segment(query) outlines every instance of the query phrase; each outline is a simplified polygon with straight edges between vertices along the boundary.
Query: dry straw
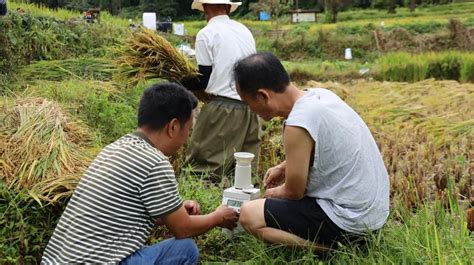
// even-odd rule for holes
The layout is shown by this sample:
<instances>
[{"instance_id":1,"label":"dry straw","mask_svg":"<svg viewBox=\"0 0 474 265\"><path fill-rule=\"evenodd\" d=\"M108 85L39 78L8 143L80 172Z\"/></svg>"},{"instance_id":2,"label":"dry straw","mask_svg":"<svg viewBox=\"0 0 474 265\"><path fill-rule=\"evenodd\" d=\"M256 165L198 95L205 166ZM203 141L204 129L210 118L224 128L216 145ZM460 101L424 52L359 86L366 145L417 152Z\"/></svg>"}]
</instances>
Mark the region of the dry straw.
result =
<instances>
[{"instance_id":1,"label":"dry straw","mask_svg":"<svg viewBox=\"0 0 474 265\"><path fill-rule=\"evenodd\" d=\"M120 56L115 62L118 67L119 73L119 77L131 85L135 85L140 82L150 79L160 78L176 82L180 82L183 78L188 77L197 76L198 72L195 66L181 53L170 43L163 37L148 29L142 27L136 31L127 39L125 44L119 48L118 53Z\"/></svg>"},{"instance_id":2,"label":"dry straw","mask_svg":"<svg viewBox=\"0 0 474 265\"><path fill-rule=\"evenodd\" d=\"M0 140L2 163L0 178L12 189L16 190L27 189L32 197L39 202L45 201L53 203L64 197L69 197L89 163L90 159L84 152L83 146L90 141L90 137L82 127L65 113L57 103L40 98L26 98L13 101L5 101L0 114L2 121Z\"/></svg>"}]
</instances>

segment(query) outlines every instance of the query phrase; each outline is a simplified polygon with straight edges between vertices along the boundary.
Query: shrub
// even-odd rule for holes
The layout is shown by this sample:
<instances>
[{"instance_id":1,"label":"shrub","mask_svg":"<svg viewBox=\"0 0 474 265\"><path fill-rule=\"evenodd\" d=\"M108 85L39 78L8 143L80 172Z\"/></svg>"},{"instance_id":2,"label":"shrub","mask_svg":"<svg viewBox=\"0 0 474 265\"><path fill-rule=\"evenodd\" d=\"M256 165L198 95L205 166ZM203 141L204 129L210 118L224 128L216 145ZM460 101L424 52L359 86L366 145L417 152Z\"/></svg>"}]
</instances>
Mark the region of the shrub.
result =
<instances>
[{"instance_id":1,"label":"shrub","mask_svg":"<svg viewBox=\"0 0 474 265\"><path fill-rule=\"evenodd\" d=\"M35 60L52 60L76 57L83 54L90 54L94 56L102 55L106 53L108 48L118 43L124 35L125 30L119 28L106 23L102 24L90 24L80 20L61 21L53 17L38 16L34 16L28 13L20 14L13 11L0 20L0 57L0 73L6 73L16 69L16 67L23 64L27 64Z\"/></svg>"}]
</instances>

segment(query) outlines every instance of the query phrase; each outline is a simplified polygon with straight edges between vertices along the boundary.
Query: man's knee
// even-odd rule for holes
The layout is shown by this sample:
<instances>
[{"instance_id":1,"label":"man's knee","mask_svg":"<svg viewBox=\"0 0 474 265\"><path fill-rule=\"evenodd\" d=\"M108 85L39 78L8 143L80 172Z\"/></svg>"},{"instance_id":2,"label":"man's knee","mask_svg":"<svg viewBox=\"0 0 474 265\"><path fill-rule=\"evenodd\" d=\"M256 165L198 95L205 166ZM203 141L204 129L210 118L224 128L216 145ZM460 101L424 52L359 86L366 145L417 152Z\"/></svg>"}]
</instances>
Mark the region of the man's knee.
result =
<instances>
[{"instance_id":1,"label":"man's knee","mask_svg":"<svg viewBox=\"0 0 474 265\"><path fill-rule=\"evenodd\" d=\"M263 218L263 208L264 200L256 200L254 201L250 201L243 204L240 209L240 215L239 220L240 224L244 227L244 229L252 233L254 230L265 226Z\"/></svg>"},{"instance_id":2,"label":"man's knee","mask_svg":"<svg viewBox=\"0 0 474 265\"><path fill-rule=\"evenodd\" d=\"M196 264L198 260L199 255L199 251L197 246L193 239L188 238L184 238L186 239L176 239L180 249L182 249L184 255L188 256L189 263Z\"/></svg>"}]
</instances>

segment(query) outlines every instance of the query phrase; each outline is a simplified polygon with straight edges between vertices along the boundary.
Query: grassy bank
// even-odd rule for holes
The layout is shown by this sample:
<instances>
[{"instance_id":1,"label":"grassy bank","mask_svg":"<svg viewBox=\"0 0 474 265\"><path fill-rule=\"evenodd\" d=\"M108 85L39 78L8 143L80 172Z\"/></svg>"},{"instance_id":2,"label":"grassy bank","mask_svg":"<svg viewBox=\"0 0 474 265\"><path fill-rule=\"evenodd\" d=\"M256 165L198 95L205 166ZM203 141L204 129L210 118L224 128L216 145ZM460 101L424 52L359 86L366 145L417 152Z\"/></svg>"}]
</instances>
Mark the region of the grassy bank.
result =
<instances>
[{"instance_id":1,"label":"grassy bank","mask_svg":"<svg viewBox=\"0 0 474 265\"><path fill-rule=\"evenodd\" d=\"M366 61L362 64L360 60L346 61L323 61L319 60L298 62L286 61L283 62L293 81L299 83L303 83L310 80L327 81L332 80L342 82L347 82L356 79L364 78L367 79L373 78L380 81L405 82L417 82L428 79L445 80L454 80L463 83L474 83L474 57L472 53L453 51L448 52L412 54L404 52L389 53L380 57L374 62L370 62Z\"/></svg>"}]
</instances>

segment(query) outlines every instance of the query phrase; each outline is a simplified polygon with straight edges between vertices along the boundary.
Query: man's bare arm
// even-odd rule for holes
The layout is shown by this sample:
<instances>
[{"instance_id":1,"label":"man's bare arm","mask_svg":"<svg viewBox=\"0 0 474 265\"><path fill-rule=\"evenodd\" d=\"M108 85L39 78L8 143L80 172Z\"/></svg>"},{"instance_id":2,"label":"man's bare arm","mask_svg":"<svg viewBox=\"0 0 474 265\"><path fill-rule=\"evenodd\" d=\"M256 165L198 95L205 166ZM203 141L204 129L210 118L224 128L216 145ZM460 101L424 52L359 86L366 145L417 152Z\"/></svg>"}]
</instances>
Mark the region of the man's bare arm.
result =
<instances>
[{"instance_id":1,"label":"man's bare arm","mask_svg":"<svg viewBox=\"0 0 474 265\"><path fill-rule=\"evenodd\" d=\"M284 144L286 160L285 183L276 188L270 189L265 193L265 197L275 197L291 199L295 200L303 198L306 187L309 169L311 154L315 142L307 131L300 127L288 126L285 128L284 139Z\"/></svg>"}]
</instances>

